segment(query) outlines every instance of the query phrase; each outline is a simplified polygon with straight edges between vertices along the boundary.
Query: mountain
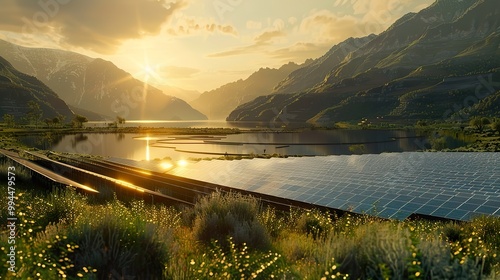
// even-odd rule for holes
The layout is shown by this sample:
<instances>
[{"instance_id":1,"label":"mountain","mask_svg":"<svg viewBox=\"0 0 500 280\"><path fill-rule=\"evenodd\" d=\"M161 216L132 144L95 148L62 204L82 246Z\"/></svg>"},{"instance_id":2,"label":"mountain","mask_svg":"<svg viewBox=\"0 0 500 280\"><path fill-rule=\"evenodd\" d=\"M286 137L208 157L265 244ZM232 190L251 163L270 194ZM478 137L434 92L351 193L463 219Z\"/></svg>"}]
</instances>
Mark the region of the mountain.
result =
<instances>
[{"instance_id":1,"label":"mountain","mask_svg":"<svg viewBox=\"0 0 500 280\"><path fill-rule=\"evenodd\" d=\"M188 90L172 86L166 85L156 86L166 94L183 100L189 103L198 98L201 94L199 91L193 90Z\"/></svg>"},{"instance_id":2,"label":"mountain","mask_svg":"<svg viewBox=\"0 0 500 280\"><path fill-rule=\"evenodd\" d=\"M23 47L0 40L0 55L4 56L16 68L23 72L36 77L45 83L59 95L69 105L101 115L108 116L112 119L119 116L129 119L187 120L206 119L204 115L194 109L184 101L174 97L165 95L161 90L144 83L134 78L129 74L112 63L98 58L92 58L72 52L50 49L29 48Z\"/></svg>"},{"instance_id":3,"label":"mountain","mask_svg":"<svg viewBox=\"0 0 500 280\"><path fill-rule=\"evenodd\" d=\"M298 69L289 74L286 78L279 82L272 92L275 93L291 93L304 91L323 81L324 77L331 71L333 66L342 62L349 54L373 39L376 35L372 35L361 38L350 38L343 42L331 48L326 54L319 58L312 61L305 66Z\"/></svg>"},{"instance_id":4,"label":"mountain","mask_svg":"<svg viewBox=\"0 0 500 280\"><path fill-rule=\"evenodd\" d=\"M277 83L282 80L295 70L302 67L294 63L289 63L282 66L278 69L268 68L262 68L252 74L245 80L241 79L237 81L224 85L212 91L205 92L199 97L190 103L193 107L206 115L211 119L225 119L229 114L233 110L238 106L250 101L259 96L271 93Z\"/></svg>"},{"instance_id":5,"label":"mountain","mask_svg":"<svg viewBox=\"0 0 500 280\"><path fill-rule=\"evenodd\" d=\"M41 119L48 118L53 118L59 115L63 115L68 120L73 119L73 113L63 100L58 97L57 94L35 77L27 75L17 70L6 60L0 56L0 116L7 114L13 115L17 121L26 116L29 111L28 102L33 101L39 105L42 113Z\"/></svg>"},{"instance_id":6,"label":"mountain","mask_svg":"<svg viewBox=\"0 0 500 280\"><path fill-rule=\"evenodd\" d=\"M318 75L312 75L317 83L311 86L311 76L292 74L281 82L274 95L259 98L241 106L231 113L227 120L251 120L268 121L284 119L291 121L317 123L321 124L381 117L412 121L419 119L443 119L465 120L469 115L491 112L498 116L498 112L493 109L499 107L500 31L500 7L496 0L439 0L427 8L419 12L405 15L385 31L346 55L342 61L334 60L326 60L315 67L331 70L327 73L318 71ZM307 84L309 88L299 91L285 86ZM307 68L301 71L311 73Z\"/></svg>"}]
</instances>

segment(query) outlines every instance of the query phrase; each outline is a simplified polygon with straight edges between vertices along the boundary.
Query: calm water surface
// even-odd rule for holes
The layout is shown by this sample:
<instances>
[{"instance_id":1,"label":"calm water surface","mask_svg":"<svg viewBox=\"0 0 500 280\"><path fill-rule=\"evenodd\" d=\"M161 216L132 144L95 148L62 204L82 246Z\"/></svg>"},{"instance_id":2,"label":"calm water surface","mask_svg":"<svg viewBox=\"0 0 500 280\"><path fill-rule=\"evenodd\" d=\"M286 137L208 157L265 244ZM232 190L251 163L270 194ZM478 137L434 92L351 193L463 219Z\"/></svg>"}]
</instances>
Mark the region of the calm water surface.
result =
<instances>
[{"instance_id":1,"label":"calm water surface","mask_svg":"<svg viewBox=\"0 0 500 280\"><path fill-rule=\"evenodd\" d=\"M48 149L59 152L79 153L97 155L107 157L116 157L137 160L148 160L170 158L174 160L194 158L219 157L225 155L273 154L288 155L301 155L306 156L350 154L359 152L370 153L416 151L422 149L423 138L419 137L412 131L349 130L313 130L307 131L290 133L276 132L243 133L234 135L220 135L198 136L121 134L101 134L95 133L55 136L48 134L43 137L24 137L20 139L23 143L42 149Z\"/></svg>"}]
</instances>

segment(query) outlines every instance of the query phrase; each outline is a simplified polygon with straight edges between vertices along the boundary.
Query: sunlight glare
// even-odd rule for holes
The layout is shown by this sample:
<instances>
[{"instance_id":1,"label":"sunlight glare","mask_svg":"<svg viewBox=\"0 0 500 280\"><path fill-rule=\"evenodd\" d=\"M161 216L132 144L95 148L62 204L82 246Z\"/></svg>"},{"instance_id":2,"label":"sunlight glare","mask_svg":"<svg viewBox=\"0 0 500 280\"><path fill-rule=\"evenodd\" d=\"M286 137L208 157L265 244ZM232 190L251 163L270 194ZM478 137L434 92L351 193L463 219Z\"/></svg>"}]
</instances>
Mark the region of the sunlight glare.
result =
<instances>
[{"instance_id":1,"label":"sunlight glare","mask_svg":"<svg viewBox=\"0 0 500 280\"><path fill-rule=\"evenodd\" d=\"M177 163L178 166L183 167L184 167L188 165L188 162L185 160L179 160Z\"/></svg>"},{"instance_id":2,"label":"sunlight glare","mask_svg":"<svg viewBox=\"0 0 500 280\"><path fill-rule=\"evenodd\" d=\"M160 164L161 168L165 169L169 169L173 167L173 164L172 164L168 162L163 162Z\"/></svg>"},{"instance_id":3,"label":"sunlight glare","mask_svg":"<svg viewBox=\"0 0 500 280\"><path fill-rule=\"evenodd\" d=\"M155 73L154 69L149 65L147 65L144 67L144 71L146 75L148 75L153 76Z\"/></svg>"}]
</instances>

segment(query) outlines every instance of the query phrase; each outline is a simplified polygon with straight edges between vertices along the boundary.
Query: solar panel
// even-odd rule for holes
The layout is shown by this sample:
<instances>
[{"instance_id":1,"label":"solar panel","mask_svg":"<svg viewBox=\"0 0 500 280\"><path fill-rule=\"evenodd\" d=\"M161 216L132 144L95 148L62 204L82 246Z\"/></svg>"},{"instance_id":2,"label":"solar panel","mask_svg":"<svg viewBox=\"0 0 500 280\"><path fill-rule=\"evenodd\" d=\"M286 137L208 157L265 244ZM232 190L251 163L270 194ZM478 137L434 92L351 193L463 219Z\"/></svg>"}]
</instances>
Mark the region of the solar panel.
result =
<instances>
[{"instance_id":1,"label":"solar panel","mask_svg":"<svg viewBox=\"0 0 500 280\"><path fill-rule=\"evenodd\" d=\"M403 219L413 214L431 215L436 217L460 220L467 220L474 216L483 214L500 216L500 153L388 153L376 155L338 156L260 159L231 161L220 160L192 162L185 166L179 166L169 171L170 174L223 185L234 188L254 191L270 195L311 203L322 206L359 213L365 213L377 209L379 216L388 218ZM135 165L143 164L154 170L154 163L139 162Z\"/></svg>"}]
</instances>

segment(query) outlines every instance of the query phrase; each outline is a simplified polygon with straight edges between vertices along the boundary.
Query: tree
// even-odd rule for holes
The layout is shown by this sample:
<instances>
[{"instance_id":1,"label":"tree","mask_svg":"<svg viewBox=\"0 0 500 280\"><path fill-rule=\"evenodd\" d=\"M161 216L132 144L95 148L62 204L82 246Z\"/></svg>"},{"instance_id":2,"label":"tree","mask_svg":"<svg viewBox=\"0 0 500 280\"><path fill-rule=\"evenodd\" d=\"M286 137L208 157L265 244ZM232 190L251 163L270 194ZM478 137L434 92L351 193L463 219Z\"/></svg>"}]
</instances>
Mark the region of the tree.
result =
<instances>
[{"instance_id":1,"label":"tree","mask_svg":"<svg viewBox=\"0 0 500 280\"><path fill-rule=\"evenodd\" d=\"M43 112L41 109L39 104L33 100L30 100L27 104L29 110L28 111L26 117L27 115L27 119L30 124L35 124L35 126L38 126L38 124L43 114Z\"/></svg>"},{"instance_id":2,"label":"tree","mask_svg":"<svg viewBox=\"0 0 500 280\"><path fill-rule=\"evenodd\" d=\"M60 122L60 119L58 117L54 117L52 120L52 123L55 125L53 126L57 126Z\"/></svg>"},{"instance_id":3,"label":"tree","mask_svg":"<svg viewBox=\"0 0 500 280\"><path fill-rule=\"evenodd\" d=\"M62 115L58 113L56 118L59 120L56 122L55 120L54 123L59 123L63 126L66 119L66 116Z\"/></svg>"},{"instance_id":4,"label":"tree","mask_svg":"<svg viewBox=\"0 0 500 280\"><path fill-rule=\"evenodd\" d=\"M49 118L45 118L47 119L44 119L44 121L49 128L52 123L53 125L53 119Z\"/></svg>"},{"instance_id":5,"label":"tree","mask_svg":"<svg viewBox=\"0 0 500 280\"><path fill-rule=\"evenodd\" d=\"M500 119L496 119L491 125L492 129L495 131L500 133Z\"/></svg>"},{"instance_id":6,"label":"tree","mask_svg":"<svg viewBox=\"0 0 500 280\"><path fill-rule=\"evenodd\" d=\"M87 121L89 120L85 117L77 114L75 114L73 119L73 123L74 127L81 128L83 127L83 123L89 122Z\"/></svg>"},{"instance_id":7,"label":"tree","mask_svg":"<svg viewBox=\"0 0 500 280\"><path fill-rule=\"evenodd\" d=\"M7 127L14 127L15 125L15 116L10 114L4 114L3 116L3 120Z\"/></svg>"},{"instance_id":8,"label":"tree","mask_svg":"<svg viewBox=\"0 0 500 280\"><path fill-rule=\"evenodd\" d=\"M123 118L119 116L117 116L116 119L116 123L119 124L125 124L126 121L125 118Z\"/></svg>"},{"instance_id":9,"label":"tree","mask_svg":"<svg viewBox=\"0 0 500 280\"><path fill-rule=\"evenodd\" d=\"M428 125L426 121L424 120L421 120L417 121L416 125L419 127L424 127Z\"/></svg>"},{"instance_id":10,"label":"tree","mask_svg":"<svg viewBox=\"0 0 500 280\"><path fill-rule=\"evenodd\" d=\"M479 132L483 132L485 125L489 124L490 122L488 118L484 117L481 117L477 116L479 117L475 117L470 121L470 125L476 128Z\"/></svg>"}]
</instances>

